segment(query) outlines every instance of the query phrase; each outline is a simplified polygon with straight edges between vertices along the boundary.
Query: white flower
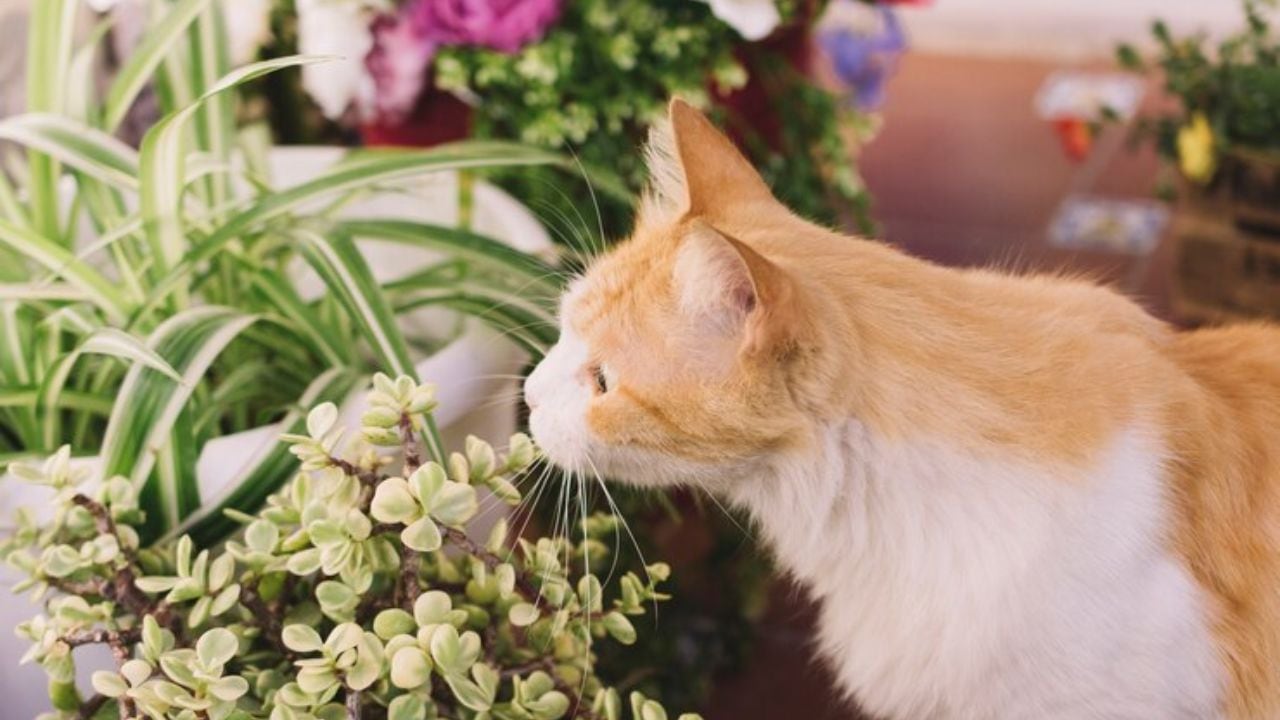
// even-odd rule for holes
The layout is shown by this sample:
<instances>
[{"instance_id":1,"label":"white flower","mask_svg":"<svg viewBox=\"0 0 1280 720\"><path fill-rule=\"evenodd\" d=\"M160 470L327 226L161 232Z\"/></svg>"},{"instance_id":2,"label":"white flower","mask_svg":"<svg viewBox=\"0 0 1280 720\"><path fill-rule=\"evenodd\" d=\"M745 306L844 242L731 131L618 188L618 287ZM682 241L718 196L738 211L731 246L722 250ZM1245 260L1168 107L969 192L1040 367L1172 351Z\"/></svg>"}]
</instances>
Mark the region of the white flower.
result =
<instances>
[{"instance_id":1,"label":"white flower","mask_svg":"<svg viewBox=\"0 0 1280 720\"><path fill-rule=\"evenodd\" d=\"M259 48L270 39L270 18L274 0L223 0L223 9L229 44L230 58L233 66L240 66L253 60L257 55Z\"/></svg>"},{"instance_id":2,"label":"white flower","mask_svg":"<svg viewBox=\"0 0 1280 720\"><path fill-rule=\"evenodd\" d=\"M733 28L744 38L751 42L765 38L779 25L781 18L774 0L700 0L709 4L714 15Z\"/></svg>"},{"instance_id":3,"label":"white flower","mask_svg":"<svg viewBox=\"0 0 1280 720\"><path fill-rule=\"evenodd\" d=\"M365 69L364 61L373 44L367 11L368 3L357 0L297 0L299 53L306 55L331 55L340 58L331 62L308 65L302 68L304 90L315 100L327 118L339 119L370 82Z\"/></svg>"}]
</instances>

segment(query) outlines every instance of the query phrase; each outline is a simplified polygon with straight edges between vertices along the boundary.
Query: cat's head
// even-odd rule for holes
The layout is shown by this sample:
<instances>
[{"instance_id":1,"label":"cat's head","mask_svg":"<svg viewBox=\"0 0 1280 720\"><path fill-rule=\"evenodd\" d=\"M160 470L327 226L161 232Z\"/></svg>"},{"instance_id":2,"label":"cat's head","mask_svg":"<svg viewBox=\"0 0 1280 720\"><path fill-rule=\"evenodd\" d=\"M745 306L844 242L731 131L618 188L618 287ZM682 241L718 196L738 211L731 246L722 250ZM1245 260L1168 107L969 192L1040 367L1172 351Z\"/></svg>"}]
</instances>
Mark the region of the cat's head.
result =
<instances>
[{"instance_id":1,"label":"cat's head","mask_svg":"<svg viewBox=\"0 0 1280 720\"><path fill-rule=\"evenodd\" d=\"M570 469L599 473L636 484L707 482L764 459L792 443L805 430L806 416L792 383L819 340L798 270L771 249L808 226L782 206L747 160L703 115L678 99L671 104L669 122L653 132L648 153L652 186L640 206L634 235L597 260L568 288L560 308L561 338L525 383L532 434L554 463Z\"/></svg>"}]
</instances>

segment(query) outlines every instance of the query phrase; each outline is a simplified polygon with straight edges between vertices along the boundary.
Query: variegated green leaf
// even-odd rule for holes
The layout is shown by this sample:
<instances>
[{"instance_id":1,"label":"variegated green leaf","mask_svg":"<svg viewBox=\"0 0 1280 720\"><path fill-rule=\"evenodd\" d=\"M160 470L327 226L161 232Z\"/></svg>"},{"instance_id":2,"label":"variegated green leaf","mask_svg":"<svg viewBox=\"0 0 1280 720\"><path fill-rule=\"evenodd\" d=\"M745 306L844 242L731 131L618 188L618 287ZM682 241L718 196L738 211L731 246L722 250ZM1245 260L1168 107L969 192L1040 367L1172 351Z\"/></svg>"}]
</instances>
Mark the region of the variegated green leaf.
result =
<instances>
[{"instance_id":1,"label":"variegated green leaf","mask_svg":"<svg viewBox=\"0 0 1280 720\"><path fill-rule=\"evenodd\" d=\"M181 0L168 9L159 22L144 34L142 43L130 56L125 65L116 76L108 93L104 109L103 126L110 131L116 129L123 120L138 95L152 78L153 73L173 47L184 36L189 26L213 0Z\"/></svg>"},{"instance_id":2,"label":"variegated green leaf","mask_svg":"<svg viewBox=\"0 0 1280 720\"><path fill-rule=\"evenodd\" d=\"M180 375L180 382L141 363L134 365L124 380L103 441L104 470L107 475L124 475L144 489L143 500L147 505L149 530L165 529L177 524L183 516L179 498L193 494L190 489L148 482L163 447L170 441L174 426L192 394L212 363L234 338L256 321L255 317L222 307L201 307L181 312L160 325L148 340L147 347L165 359ZM184 474L170 477L171 482L194 483L194 467Z\"/></svg>"},{"instance_id":3,"label":"variegated green leaf","mask_svg":"<svg viewBox=\"0 0 1280 720\"><path fill-rule=\"evenodd\" d=\"M117 286L80 260L61 244L34 231L0 220L0 245L5 245L60 276L70 285L79 289L115 323L123 324L130 309L129 304Z\"/></svg>"}]
</instances>

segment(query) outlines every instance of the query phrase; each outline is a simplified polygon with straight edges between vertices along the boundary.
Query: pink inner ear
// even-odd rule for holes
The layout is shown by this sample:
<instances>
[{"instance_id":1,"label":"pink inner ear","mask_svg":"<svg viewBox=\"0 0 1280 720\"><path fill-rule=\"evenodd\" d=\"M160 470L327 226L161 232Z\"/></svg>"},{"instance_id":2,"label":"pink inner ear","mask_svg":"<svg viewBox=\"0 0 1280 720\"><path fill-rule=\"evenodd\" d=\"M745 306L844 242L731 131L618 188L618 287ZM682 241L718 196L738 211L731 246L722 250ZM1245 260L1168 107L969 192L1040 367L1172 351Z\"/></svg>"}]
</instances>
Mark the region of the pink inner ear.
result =
<instances>
[{"instance_id":1,"label":"pink inner ear","mask_svg":"<svg viewBox=\"0 0 1280 720\"><path fill-rule=\"evenodd\" d=\"M685 312L721 331L737 331L745 319L756 307L758 299L748 266L732 243L708 226L699 224L692 228L682 240L678 253L673 278L678 289L681 305Z\"/></svg>"},{"instance_id":2,"label":"pink inner ear","mask_svg":"<svg viewBox=\"0 0 1280 720\"><path fill-rule=\"evenodd\" d=\"M756 308L756 295L754 289L748 285L746 288L739 288L736 292L736 303L742 310L745 314L749 314Z\"/></svg>"}]
</instances>

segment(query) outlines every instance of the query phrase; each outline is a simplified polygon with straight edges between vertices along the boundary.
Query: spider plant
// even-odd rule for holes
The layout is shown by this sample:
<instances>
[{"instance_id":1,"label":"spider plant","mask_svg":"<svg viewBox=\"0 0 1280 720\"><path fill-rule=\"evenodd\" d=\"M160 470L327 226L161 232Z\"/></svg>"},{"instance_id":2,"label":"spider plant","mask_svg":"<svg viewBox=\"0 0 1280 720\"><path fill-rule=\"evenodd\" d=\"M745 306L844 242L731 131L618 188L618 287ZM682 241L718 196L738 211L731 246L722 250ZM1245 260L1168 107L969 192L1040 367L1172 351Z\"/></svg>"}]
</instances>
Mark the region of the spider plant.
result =
<instances>
[{"instance_id":1,"label":"spider plant","mask_svg":"<svg viewBox=\"0 0 1280 720\"><path fill-rule=\"evenodd\" d=\"M433 173L537 165L570 167L559 154L512 144L465 142L424 151L360 152L300 185L273 187L235 118L236 89L256 77L324 59L293 56L229 69L220 5L209 0L157 1L146 37L99 98L90 81L103 26L78 48L72 40L78 0L42 0L31 5L28 114L0 121L0 136L18 150L6 157L10 177L0 174L0 462L51 453L61 446L99 447L105 475L125 475L138 487L148 519L145 534L154 538L180 529L207 543L232 529L222 509L253 510L297 468L283 447L261 456L218 497L202 497L194 469L201 446L211 438L277 421L291 434L304 429L303 408L344 398L375 369L412 376L415 347L402 331L402 315L432 304L476 316L536 353L554 341L551 301L558 291L558 273L543 261L471 231L396 218L345 220L337 212L355 196ZM444 260L393 283L379 284L358 248L364 238L436 250ZM145 88L153 88L162 116L135 150L114 134ZM305 261L323 281L328 292L316 301L303 298L293 269ZM436 454L440 446L435 427L428 427L423 441Z\"/></svg>"}]
</instances>

